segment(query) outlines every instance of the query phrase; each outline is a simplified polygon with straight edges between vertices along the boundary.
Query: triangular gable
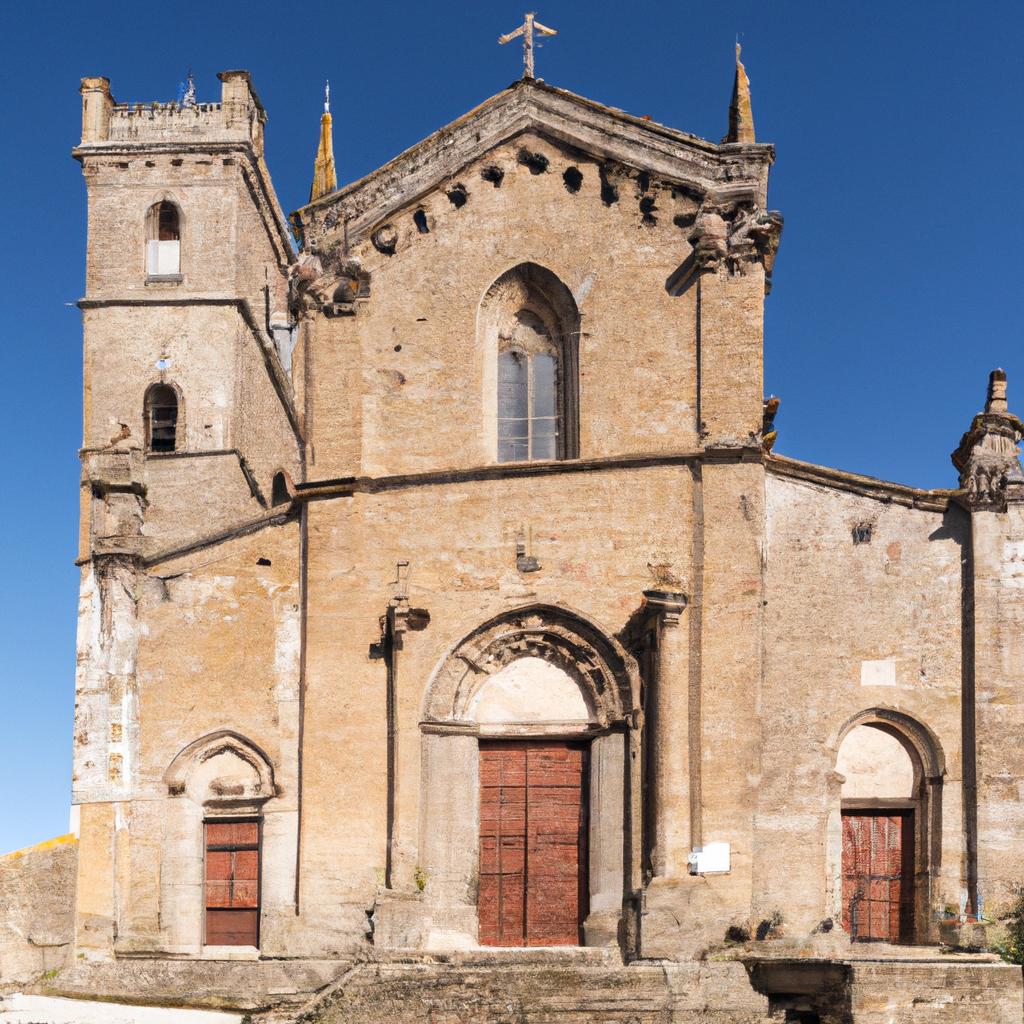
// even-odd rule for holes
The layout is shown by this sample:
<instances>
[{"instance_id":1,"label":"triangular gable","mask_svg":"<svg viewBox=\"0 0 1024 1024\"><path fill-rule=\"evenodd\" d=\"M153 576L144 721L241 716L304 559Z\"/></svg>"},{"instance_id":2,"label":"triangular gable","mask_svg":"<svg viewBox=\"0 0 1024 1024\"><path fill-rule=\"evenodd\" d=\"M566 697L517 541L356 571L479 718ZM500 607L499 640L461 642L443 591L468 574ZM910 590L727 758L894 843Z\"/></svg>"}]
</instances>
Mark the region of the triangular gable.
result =
<instances>
[{"instance_id":1,"label":"triangular gable","mask_svg":"<svg viewBox=\"0 0 1024 1024\"><path fill-rule=\"evenodd\" d=\"M401 208L415 202L500 145L529 130L602 161L609 161L640 169L667 182L686 186L702 195L712 193L719 199L748 199L764 205L768 168L774 158L774 148L767 144L717 144L595 102L535 80L523 78L363 178L298 209L292 220L303 233L315 236L344 220L350 243L357 240Z\"/></svg>"}]
</instances>

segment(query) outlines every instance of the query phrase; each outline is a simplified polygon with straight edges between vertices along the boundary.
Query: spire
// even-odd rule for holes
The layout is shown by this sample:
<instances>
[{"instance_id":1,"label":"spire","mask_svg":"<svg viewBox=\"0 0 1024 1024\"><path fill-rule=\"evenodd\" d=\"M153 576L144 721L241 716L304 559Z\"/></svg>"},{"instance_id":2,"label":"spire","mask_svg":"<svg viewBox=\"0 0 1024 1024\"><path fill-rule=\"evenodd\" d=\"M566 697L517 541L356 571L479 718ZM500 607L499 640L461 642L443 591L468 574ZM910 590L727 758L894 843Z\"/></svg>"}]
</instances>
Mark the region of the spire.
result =
<instances>
[{"instance_id":1,"label":"spire","mask_svg":"<svg viewBox=\"0 0 1024 1024\"><path fill-rule=\"evenodd\" d=\"M755 143L755 135L750 92L750 83L744 66L740 59L741 47L738 41L736 47L736 64L734 86L729 112L729 130L724 142L731 143Z\"/></svg>"},{"instance_id":2,"label":"spire","mask_svg":"<svg viewBox=\"0 0 1024 1024\"><path fill-rule=\"evenodd\" d=\"M329 105L329 80L325 85L324 111L321 118L321 127L319 144L314 166L314 173L310 196L311 202L335 190L337 183L333 151L332 122Z\"/></svg>"}]
</instances>

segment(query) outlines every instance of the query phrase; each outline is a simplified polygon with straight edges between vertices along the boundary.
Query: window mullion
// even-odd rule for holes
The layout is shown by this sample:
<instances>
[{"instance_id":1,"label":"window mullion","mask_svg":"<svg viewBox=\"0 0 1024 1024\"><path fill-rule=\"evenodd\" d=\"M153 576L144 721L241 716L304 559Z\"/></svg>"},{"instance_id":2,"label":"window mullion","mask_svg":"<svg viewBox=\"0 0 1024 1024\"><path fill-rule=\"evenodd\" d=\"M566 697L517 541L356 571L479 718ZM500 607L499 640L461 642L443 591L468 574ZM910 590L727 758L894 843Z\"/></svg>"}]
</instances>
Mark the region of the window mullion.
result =
<instances>
[{"instance_id":1,"label":"window mullion","mask_svg":"<svg viewBox=\"0 0 1024 1024\"><path fill-rule=\"evenodd\" d=\"M534 381L535 363L531 353L526 355L527 365L527 452L528 460L532 461L534 457Z\"/></svg>"}]
</instances>

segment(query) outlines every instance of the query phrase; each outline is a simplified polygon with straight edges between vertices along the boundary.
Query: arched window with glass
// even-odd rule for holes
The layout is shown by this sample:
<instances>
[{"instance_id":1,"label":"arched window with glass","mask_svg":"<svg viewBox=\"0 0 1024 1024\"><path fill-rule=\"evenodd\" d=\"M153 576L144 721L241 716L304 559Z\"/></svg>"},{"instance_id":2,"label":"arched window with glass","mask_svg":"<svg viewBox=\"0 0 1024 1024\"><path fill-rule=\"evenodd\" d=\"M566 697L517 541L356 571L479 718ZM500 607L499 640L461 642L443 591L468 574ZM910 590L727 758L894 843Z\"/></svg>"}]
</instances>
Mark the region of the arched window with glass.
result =
<instances>
[{"instance_id":1,"label":"arched window with glass","mask_svg":"<svg viewBox=\"0 0 1024 1024\"><path fill-rule=\"evenodd\" d=\"M492 379L497 394L484 407L494 410L490 436L496 445L495 458L500 463L565 459L578 457L577 376L577 344L580 318L571 294L552 272L534 264L521 264L500 277L485 295L481 320L497 371Z\"/></svg>"},{"instance_id":2,"label":"arched window with glass","mask_svg":"<svg viewBox=\"0 0 1024 1024\"><path fill-rule=\"evenodd\" d=\"M559 398L561 371L559 355L541 318L529 310L520 310L516 315L517 324L509 336L502 337L498 360L498 462L550 460L562 457L564 431Z\"/></svg>"}]
</instances>

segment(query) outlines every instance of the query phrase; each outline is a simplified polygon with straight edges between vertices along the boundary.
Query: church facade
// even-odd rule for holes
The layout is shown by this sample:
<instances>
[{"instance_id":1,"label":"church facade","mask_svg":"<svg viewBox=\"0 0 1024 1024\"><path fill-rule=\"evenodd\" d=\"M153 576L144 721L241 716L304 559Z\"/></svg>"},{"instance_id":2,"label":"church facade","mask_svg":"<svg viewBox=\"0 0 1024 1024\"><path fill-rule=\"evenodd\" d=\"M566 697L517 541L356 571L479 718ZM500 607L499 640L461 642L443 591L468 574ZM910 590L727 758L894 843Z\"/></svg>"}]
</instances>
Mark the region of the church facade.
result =
<instances>
[{"instance_id":1,"label":"church facade","mask_svg":"<svg viewBox=\"0 0 1024 1024\"><path fill-rule=\"evenodd\" d=\"M311 201L286 220L264 163L265 113L247 72L223 72L220 103L118 105L105 78L84 79L81 163L89 196L79 616L73 799L80 816L74 934L66 990L188 985L201 1001L234 984L265 993L312 993L352 962L461 965L489 977L544 964L621 978L689 978L649 1020L883 1020L882 993L907 1021L1020 1021L1020 972L985 954L938 950L985 947L1024 877L1024 480L1016 456L1024 425L1007 407L1005 374L993 373L985 404L955 451L956 487L925 492L773 454L773 408L762 391L763 308L783 223L767 197L774 147L755 140L746 75L738 61L728 137L719 145L524 78L358 182L335 188L330 115L325 113Z\"/></svg>"}]
</instances>

